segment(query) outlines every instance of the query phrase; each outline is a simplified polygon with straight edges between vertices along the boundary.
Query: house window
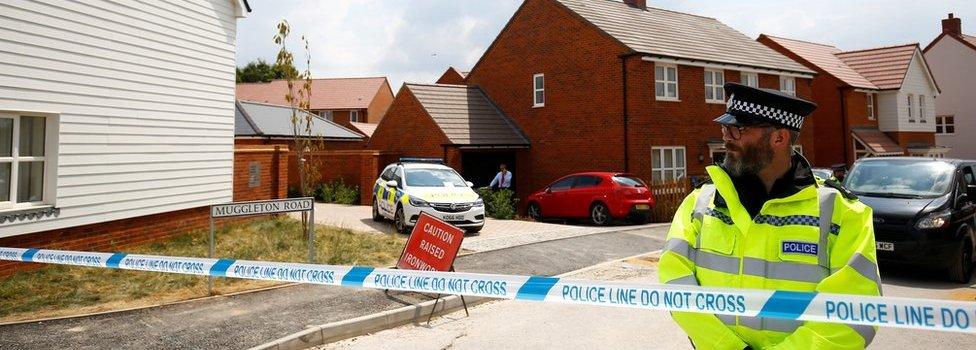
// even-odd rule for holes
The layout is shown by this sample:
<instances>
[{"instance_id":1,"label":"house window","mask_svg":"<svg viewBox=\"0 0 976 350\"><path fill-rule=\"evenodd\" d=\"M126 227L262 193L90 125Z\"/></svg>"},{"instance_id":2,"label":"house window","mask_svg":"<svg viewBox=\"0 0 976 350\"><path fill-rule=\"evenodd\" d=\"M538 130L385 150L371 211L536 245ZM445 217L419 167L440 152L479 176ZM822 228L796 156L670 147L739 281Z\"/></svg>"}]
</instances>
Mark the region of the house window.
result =
<instances>
[{"instance_id":1,"label":"house window","mask_svg":"<svg viewBox=\"0 0 976 350\"><path fill-rule=\"evenodd\" d=\"M914 110L913 105L914 95L910 94L907 97L907 104L908 120L911 124L915 122L914 115Z\"/></svg>"},{"instance_id":2,"label":"house window","mask_svg":"<svg viewBox=\"0 0 976 350\"><path fill-rule=\"evenodd\" d=\"M48 139L47 118L39 116L24 116L4 114L0 114L0 209L22 208L44 204L46 183L54 179L49 172L49 162L47 156L47 143L54 141Z\"/></svg>"},{"instance_id":3,"label":"house window","mask_svg":"<svg viewBox=\"0 0 976 350\"><path fill-rule=\"evenodd\" d=\"M742 85L758 88L758 74L754 73L742 72L741 74L740 81Z\"/></svg>"},{"instance_id":4,"label":"house window","mask_svg":"<svg viewBox=\"0 0 976 350\"><path fill-rule=\"evenodd\" d=\"M678 100L678 88L677 67L674 65L658 64L655 65L655 95L657 100L669 100L674 101Z\"/></svg>"},{"instance_id":5,"label":"house window","mask_svg":"<svg viewBox=\"0 0 976 350\"><path fill-rule=\"evenodd\" d=\"M785 93L792 96L796 96L795 87L795 78L786 76L780 76L780 90Z\"/></svg>"},{"instance_id":6,"label":"house window","mask_svg":"<svg viewBox=\"0 0 976 350\"><path fill-rule=\"evenodd\" d=\"M724 103L725 96L724 95L724 84L725 84L723 71L719 70L705 70L704 73L705 95L706 102L719 103Z\"/></svg>"},{"instance_id":7,"label":"house window","mask_svg":"<svg viewBox=\"0 0 976 350\"><path fill-rule=\"evenodd\" d=\"M358 111L356 110L350 110L349 113L349 118L350 122L359 122Z\"/></svg>"},{"instance_id":8,"label":"house window","mask_svg":"<svg viewBox=\"0 0 976 350\"><path fill-rule=\"evenodd\" d=\"M869 120L874 120L876 119L875 110L875 94L871 93L866 93L867 103L867 116Z\"/></svg>"},{"instance_id":9,"label":"house window","mask_svg":"<svg viewBox=\"0 0 976 350\"><path fill-rule=\"evenodd\" d=\"M919 95L918 98L918 105L919 103L918 111L919 121L922 123L927 123L925 115L925 104L926 100L924 95Z\"/></svg>"},{"instance_id":10,"label":"house window","mask_svg":"<svg viewBox=\"0 0 976 350\"><path fill-rule=\"evenodd\" d=\"M329 110L325 110L323 111L319 111L319 116L329 121L333 121L333 111Z\"/></svg>"},{"instance_id":11,"label":"house window","mask_svg":"<svg viewBox=\"0 0 976 350\"><path fill-rule=\"evenodd\" d=\"M936 116L936 134L949 135L953 135L955 130L954 121L954 115L943 115L939 116Z\"/></svg>"},{"instance_id":12,"label":"house window","mask_svg":"<svg viewBox=\"0 0 976 350\"><path fill-rule=\"evenodd\" d=\"M542 73L533 75L533 107L543 107L545 104L544 78L544 76Z\"/></svg>"},{"instance_id":13,"label":"house window","mask_svg":"<svg viewBox=\"0 0 976 350\"><path fill-rule=\"evenodd\" d=\"M657 183L682 179L686 176L685 148L680 146L668 146L664 147L652 147L652 182Z\"/></svg>"}]
</instances>

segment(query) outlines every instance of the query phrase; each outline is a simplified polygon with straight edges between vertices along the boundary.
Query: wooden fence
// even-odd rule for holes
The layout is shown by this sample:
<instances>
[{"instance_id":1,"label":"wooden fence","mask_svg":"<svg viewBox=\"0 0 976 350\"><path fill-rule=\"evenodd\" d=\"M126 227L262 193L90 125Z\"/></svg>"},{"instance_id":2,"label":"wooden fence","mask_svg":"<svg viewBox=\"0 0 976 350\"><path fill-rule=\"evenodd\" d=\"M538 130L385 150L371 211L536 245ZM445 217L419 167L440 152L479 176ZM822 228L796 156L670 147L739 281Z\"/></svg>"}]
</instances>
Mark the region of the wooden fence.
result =
<instances>
[{"instance_id":1,"label":"wooden fence","mask_svg":"<svg viewBox=\"0 0 976 350\"><path fill-rule=\"evenodd\" d=\"M677 180L668 182L653 183L649 185L651 191L656 201L656 206L652 209L651 218L651 222L671 222L674 215L683 200L689 192L689 183L687 178Z\"/></svg>"}]
</instances>

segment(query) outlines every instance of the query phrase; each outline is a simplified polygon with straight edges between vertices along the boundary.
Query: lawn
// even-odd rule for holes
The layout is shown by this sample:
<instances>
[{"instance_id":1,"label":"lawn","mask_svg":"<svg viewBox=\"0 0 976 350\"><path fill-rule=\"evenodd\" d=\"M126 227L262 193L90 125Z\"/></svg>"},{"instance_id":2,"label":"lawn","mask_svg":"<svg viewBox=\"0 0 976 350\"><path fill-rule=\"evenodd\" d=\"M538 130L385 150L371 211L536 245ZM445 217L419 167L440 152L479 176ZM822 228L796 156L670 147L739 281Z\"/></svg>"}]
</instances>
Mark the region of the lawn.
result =
<instances>
[{"instance_id":1,"label":"lawn","mask_svg":"<svg viewBox=\"0 0 976 350\"><path fill-rule=\"evenodd\" d=\"M207 296L207 277L122 270L55 265L48 265L40 269L19 273L0 280L0 322L53 317L153 305ZM295 262L307 262L308 249L300 221L285 216L242 224L220 224L216 233L216 257L253 260ZM406 240L398 235L381 235L357 232L318 225L316 232L316 262L326 264L381 266L393 265ZM127 253L173 256L206 257L208 249L207 238L209 232L204 230L181 235L164 241L123 249ZM279 282L246 280L227 278L215 278L214 294L224 294L279 285Z\"/></svg>"}]
</instances>

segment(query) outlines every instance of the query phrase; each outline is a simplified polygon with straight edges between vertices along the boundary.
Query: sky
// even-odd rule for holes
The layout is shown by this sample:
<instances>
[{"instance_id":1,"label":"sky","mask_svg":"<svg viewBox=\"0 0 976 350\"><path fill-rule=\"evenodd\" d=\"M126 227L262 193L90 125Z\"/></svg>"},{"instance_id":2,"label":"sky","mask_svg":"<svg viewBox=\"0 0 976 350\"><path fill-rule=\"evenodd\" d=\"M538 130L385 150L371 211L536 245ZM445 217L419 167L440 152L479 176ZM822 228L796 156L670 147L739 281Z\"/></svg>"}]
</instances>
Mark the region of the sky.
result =
<instances>
[{"instance_id":1,"label":"sky","mask_svg":"<svg viewBox=\"0 0 976 350\"><path fill-rule=\"evenodd\" d=\"M403 82L433 83L450 65L466 71L473 66L516 11L523 0L249 0L253 12L239 22L237 64L242 66L258 57L272 63L279 48L272 41L279 20L287 20L292 28L288 47L295 55L300 69L304 69L305 53L298 39L303 35L308 39L311 53L311 71L314 78L387 76L395 94ZM950 11L961 19L964 34L976 35L976 7L971 0L952 0L934 1L900 0L871 1L861 0L749 0L737 1L695 0L648 0L648 6L712 17L753 38L762 33L834 45L843 50L850 50L918 42L924 47L941 32L941 21Z\"/></svg>"}]
</instances>

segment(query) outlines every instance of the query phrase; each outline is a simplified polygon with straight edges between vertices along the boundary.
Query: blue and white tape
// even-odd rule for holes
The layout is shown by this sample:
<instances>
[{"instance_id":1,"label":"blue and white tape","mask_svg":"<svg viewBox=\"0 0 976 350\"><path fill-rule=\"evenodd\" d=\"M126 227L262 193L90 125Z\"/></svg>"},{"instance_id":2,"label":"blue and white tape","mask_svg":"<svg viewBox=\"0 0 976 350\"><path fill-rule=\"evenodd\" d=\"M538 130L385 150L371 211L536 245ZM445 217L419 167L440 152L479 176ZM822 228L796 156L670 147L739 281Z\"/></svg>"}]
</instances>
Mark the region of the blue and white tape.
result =
<instances>
[{"instance_id":1,"label":"blue and white tape","mask_svg":"<svg viewBox=\"0 0 976 350\"><path fill-rule=\"evenodd\" d=\"M848 295L823 293L699 287L691 286L625 283L530 276L405 270L364 267L162 256L13 248L0 248L0 260L70 265L210 276L368 288L564 303L772 318L970 333L976 333L976 302Z\"/></svg>"}]
</instances>

